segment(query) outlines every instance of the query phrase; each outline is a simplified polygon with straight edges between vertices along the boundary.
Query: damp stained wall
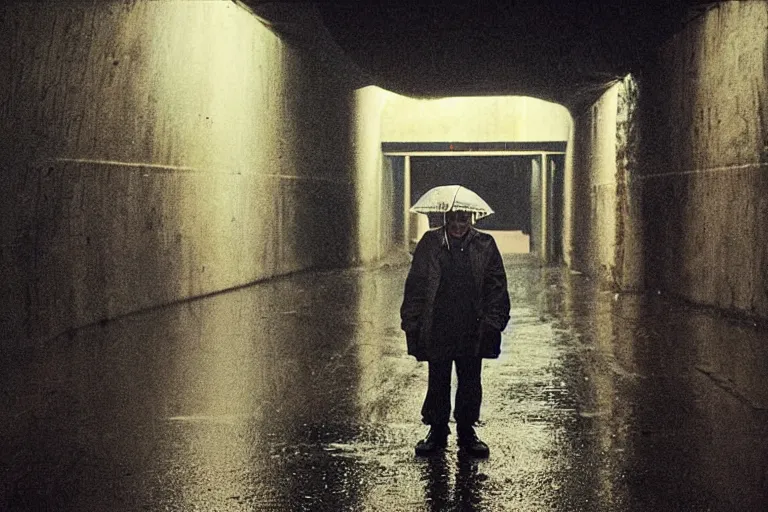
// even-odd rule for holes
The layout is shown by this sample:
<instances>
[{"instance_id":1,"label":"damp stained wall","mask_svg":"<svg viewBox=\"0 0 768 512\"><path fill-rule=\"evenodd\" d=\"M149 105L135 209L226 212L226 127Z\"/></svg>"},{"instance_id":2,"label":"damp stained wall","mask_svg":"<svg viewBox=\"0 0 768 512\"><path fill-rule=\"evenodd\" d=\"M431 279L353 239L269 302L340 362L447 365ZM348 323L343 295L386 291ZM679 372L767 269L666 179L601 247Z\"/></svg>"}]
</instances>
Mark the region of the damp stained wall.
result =
<instances>
[{"instance_id":1,"label":"damp stained wall","mask_svg":"<svg viewBox=\"0 0 768 512\"><path fill-rule=\"evenodd\" d=\"M359 238L359 232L374 228L358 221L360 207L378 192L373 185L357 183L365 171L380 173L380 161L372 159L369 149L380 147L375 135L352 126L374 102L360 101L335 72L302 51L283 42L247 10L230 1L172 2L33 2L5 5L0 12L0 233L0 327L5 348L21 348L31 340L46 340L75 327L305 269L350 265L386 251Z\"/></svg>"},{"instance_id":2,"label":"damp stained wall","mask_svg":"<svg viewBox=\"0 0 768 512\"><path fill-rule=\"evenodd\" d=\"M640 82L640 163L644 238L643 245L647 268L646 277L648 288L682 297L695 303L721 308L749 315L768 316L768 71L768 2L724 2L714 5L666 44L655 65L649 65Z\"/></svg>"},{"instance_id":3,"label":"damp stained wall","mask_svg":"<svg viewBox=\"0 0 768 512\"><path fill-rule=\"evenodd\" d=\"M710 6L664 45L655 60L648 61L636 76L619 81L588 109L574 115L574 135L568 152L565 230L566 260L573 268L595 275L619 289L667 293L695 303L753 316L768 317L768 153L768 84L766 72L768 33L768 4L761 2L724 2Z\"/></svg>"}]
</instances>

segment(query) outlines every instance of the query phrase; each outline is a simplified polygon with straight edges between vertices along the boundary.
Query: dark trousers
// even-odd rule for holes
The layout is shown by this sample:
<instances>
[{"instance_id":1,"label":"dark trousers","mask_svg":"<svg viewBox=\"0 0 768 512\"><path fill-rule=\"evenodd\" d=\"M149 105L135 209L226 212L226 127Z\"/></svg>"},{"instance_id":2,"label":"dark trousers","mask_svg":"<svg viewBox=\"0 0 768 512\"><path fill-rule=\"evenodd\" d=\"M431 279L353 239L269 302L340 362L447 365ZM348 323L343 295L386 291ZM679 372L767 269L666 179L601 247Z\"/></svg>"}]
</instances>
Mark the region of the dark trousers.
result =
<instances>
[{"instance_id":1,"label":"dark trousers","mask_svg":"<svg viewBox=\"0 0 768 512\"><path fill-rule=\"evenodd\" d=\"M482 399L482 387L481 380L482 358L478 357L461 357L453 360L430 360L428 364L429 372L427 393L422 408L422 422L430 426L447 425L449 421L451 410L451 385L452 369L455 362L458 382L455 399L454 418L459 428L472 426L478 421Z\"/></svg>"}]
</instances>

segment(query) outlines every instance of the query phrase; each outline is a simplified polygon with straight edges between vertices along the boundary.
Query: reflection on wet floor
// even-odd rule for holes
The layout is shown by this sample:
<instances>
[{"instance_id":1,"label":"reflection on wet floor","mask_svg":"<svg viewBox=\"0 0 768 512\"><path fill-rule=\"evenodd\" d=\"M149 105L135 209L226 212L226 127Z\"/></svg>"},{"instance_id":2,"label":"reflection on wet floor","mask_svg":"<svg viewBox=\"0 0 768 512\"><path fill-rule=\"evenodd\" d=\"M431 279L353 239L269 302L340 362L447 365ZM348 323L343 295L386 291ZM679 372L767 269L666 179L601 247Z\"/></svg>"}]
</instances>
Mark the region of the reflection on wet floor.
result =
<instances>
[{"instance_id":1,"label":"reflection on wet floor","mask_svg":"<svg viewBox=\"0 0 768 512\"><path fill-rule=\"evenodd\" d=\"M148 510L625 511L674 510L749 511L768 510L768 352L766 331L746 322L736 322L659 297L616 294L562 268L540 268L529 256L506 256L513 319L505 334L502 358L485 362L483 423L478 431L491 447L491 458L480 461L457 456L454 437L443 455L419 460L413 454L414 442L426 432L418 414L426 388L426 367L407 356L399 325L399 306L407 267L395 266L301 274L91 328L37 347L22 358L3 360L1 510Z\"/></svg>"}]
</instances>

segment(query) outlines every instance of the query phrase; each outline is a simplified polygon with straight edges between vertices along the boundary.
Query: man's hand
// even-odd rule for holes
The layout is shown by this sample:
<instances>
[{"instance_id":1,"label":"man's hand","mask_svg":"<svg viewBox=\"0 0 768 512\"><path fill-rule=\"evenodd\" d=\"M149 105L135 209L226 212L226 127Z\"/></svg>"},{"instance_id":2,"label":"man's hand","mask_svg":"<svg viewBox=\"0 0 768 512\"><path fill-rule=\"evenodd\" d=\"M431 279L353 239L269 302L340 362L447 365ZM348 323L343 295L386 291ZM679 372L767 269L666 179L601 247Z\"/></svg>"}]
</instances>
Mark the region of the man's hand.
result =
<instances>
[{"instance_id":1,"label":"man's hand","mask_svg":"<svg viewBox=\"0 0 768 512\"><path fill-rule=\"evenodd\" d=\"M479 356L485 358L496 358L500 355L501 335L501 331L484 321L481 321L479 325L477 333L479 345Z\"/></svg>"},{"instance_id":2,"label":"man's hand","mask_svg":"<svg viewBox=\"0 0 768 512\"><path fill-rule=\"evenodd\" d=\"M406 337L409 354L418 347L419 343L419 333L418 329L413 329L406 332Z\"/></svg>"}]
</instances>

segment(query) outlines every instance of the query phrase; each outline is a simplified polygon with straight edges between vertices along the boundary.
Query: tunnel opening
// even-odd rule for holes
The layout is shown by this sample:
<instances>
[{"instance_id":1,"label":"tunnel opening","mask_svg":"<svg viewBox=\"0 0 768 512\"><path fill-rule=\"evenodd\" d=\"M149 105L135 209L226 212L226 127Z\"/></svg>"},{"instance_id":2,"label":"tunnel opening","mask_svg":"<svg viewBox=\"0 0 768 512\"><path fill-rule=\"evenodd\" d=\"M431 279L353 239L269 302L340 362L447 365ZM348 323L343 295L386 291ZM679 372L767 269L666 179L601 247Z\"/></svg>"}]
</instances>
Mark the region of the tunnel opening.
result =
<instances>
[{"instance_id":1,"label":"tunnel opening","mask_svg":"<svg viewBox=\"0 0 768 512\"><path fill-rule=\"evenodd\" d=\"M397 229L405 230L411 221L407 241L411 252L425 230L440 227L443 221L442 214L423 215L409 212L410 205L415 204L421 196L433 187L449 184L457 184L473 190L488 202L494 210L494 214L477 221L476 228L493 235L502 253L538 253L541 243L545 244L547 252L554 261L562 261L562 234L564 206L564 155L556 153L538 154L507 154L487 156L447 155L420 156L416 155L386 155L385 160L397 186L402 188L397 200L403 202L403 208L398 210L393 223Z\"/></svg>"},{"instance_id":2,"label":"tunnel opening","mask_svg":"<svg viewBox=\"0 0 768 512\"><path fill-rule=\"evenodd\" d=\"M535 254L541 260L558 262L563 260L563 237L565 192L565 158L570 126L570 114L558 105L529 97L460 97L424 100L404 97L392 93L382 115L382 149L385 171L390 173L398 191L394 199L401 207L395 209L394 226L410 253L425 231L439 227L444 222L441 215L426 215L410 212L410 207L431 188L442 185L459 184L476 192L492 206L494 214L478 221L475 227L492 235L503 253Z\"/></svg>"}]
</instances>

